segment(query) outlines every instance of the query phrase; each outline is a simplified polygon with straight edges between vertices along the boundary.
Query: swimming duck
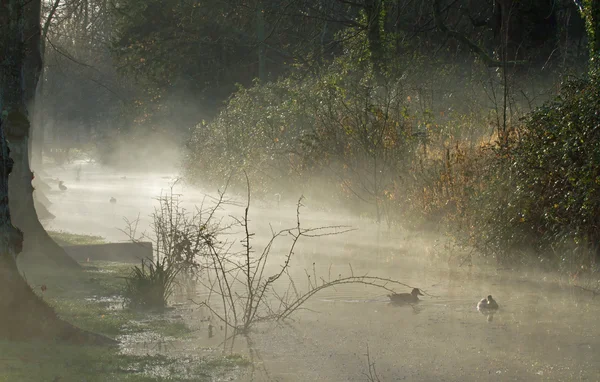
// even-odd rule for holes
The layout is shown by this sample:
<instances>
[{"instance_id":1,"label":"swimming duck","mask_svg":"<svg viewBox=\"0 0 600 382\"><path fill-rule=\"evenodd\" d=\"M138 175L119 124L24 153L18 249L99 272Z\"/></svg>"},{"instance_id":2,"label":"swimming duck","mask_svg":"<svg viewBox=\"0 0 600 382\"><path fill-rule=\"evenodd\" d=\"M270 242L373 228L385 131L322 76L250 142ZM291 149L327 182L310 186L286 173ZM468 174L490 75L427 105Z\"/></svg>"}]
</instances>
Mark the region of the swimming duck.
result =
<instances>
[{"instance_id":1,"label":"swimming duck","mask_svg":"<svg viewBox=\"0 0 600 382\"><path fill-rule=\"evenodd\" d=\"M110 203L115 204L117 202L116 198L112 197L110 199Z\"/></svg>"},{"instance_id":2,"label":"swimming duck","mask_svg":"<svg viewBox=\"0 0 600 382\"><path fill-rule=\"evenodd\" d=\"M496 310L500 307L499 306L496 301L495 301L491 295L490 294L487 298L483 298L477 305L477 310L481 311L483 310L485 311Z\"/></svg>"},{"instance_id":3,"label":"swimming duck","mask_svg":"<svg viewBox=\"0 0 600 382\"><path fill-rule=\"evenodd\" d=\"M59 185L58 186L61 191L63 191L67 190L67 187L65 186L63 181L59 181Z\"/></svg>"},{"instance_id":4,"label":"swimming duck","mask_svg":"<svg viewBox=\"0 0 600 382\"><path fill-rule=\"evenodd\" d=\"M418 295L424 296L418 288L414 288L411 293L396 293L388 295L392 303L399 303L397 304L406 303L414 303L419 302Z\"/></svg>"}]
</instances>

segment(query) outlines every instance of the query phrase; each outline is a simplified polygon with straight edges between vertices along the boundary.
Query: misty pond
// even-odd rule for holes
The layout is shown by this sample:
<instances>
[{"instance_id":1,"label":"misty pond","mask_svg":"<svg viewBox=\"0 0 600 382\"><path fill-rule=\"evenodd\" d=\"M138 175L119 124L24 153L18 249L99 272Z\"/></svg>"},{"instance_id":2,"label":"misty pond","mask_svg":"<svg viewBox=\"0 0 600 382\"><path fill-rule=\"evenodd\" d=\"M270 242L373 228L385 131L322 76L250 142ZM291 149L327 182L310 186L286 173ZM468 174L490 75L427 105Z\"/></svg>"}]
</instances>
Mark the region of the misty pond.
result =
<instances>
[{"instance_id":1,"label":"misty pond","mask_svg":"<svg viewBox=\"0 0 600 382\"><path fill-rule=\"evenodd\" d=\"M0 381L457 381L600 381L600 75L600 0L426 0L404 1L362 0L215 0L0 0Z\"/></svg>"},{"instance_id":2,"label":"misty pond","mask_svg":"<svg viewBox=\"0 0 600 382\"><path fill-rule=\"evenodd\" d=\"M390 304L386 290L362 283L333 286L319 291L285 321L267 320L255 323L249 332L233 336L207 307L197 303L207 299L208 288L199 284L176 289L169 303L174 309L162 314L183 321L192 330L183 337L123 335L120 351L126 354L160 354L172 357L212 354L238 354L251 362L228 377L234 380L296 381L301 380L344 381L387 380L475 381L486 380L598 380L600 376L599 302L592 293L576 287L551 272L504 270L481 260L470 266L452 263L444 249L444 237L438 233L402 231L379 228L368 219L359 219L343 212L311 208L311 199L304 199L301 217L303 227L348 226L356 230L336 235L301 238L295 248L289 269L289 276L298 290L307 290L311 279L327 280L354 275L365 275L398 281L424 291L419 303L403 305ZM97 165L84 163L52 170L68 186L68 192L51 191L48 195L56 218L46 223L46 229L101 236L112 242L127 241L124 219L140 218L138 230L149 230L150 216L158 204L156 196L169 190L176 177L173 173L145 173L109 171ZM282 202L275 198L269 202L258 202L250 208L250 229L257 233L252 244L256 254L266 245L273 231L296 225L296 206L293 199ZM264 273L271 275L280 270L290 245L288 236L274 245ZM206 201L206 195L193 187L177 184L174 189L188 211ZM477 301L491 293L501 308L490 317L477 311ZM222 215L243 215L243 204L225 206ZM397 293L410 292L409 286L388 284ZM287 280L276 286L281 297L290 286ZM75 181L76 166L82 166L80 181ZM229 233L238 241L243 231Z\"/></svg>"}]
</instances>

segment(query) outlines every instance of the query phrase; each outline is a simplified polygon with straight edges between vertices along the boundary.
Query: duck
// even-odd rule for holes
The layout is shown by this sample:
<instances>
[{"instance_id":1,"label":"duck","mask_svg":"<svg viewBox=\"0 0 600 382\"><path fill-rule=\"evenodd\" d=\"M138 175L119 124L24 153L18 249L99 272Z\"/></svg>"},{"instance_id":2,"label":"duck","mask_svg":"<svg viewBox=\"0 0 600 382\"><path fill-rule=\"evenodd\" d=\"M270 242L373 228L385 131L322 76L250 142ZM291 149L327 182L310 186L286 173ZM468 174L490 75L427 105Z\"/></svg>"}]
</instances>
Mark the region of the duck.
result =
<instances>
[{"instance_id":1,"label":"duck","mask_svg":"<svg viewBox=\"0 0 600 382\"><path fill-rule=\"evenodd\" d=\"M418 298L419 295L424 296L418 288L414 288L411 292L412 293L396 293L388 295L392 303L402 304L403 303L415 303L420 301Z\"/></svg>"},{"instance_id":2,"label":"duck","mask_svg":"<svg viewBox=\"0 0 600 382\"><path fill-rule=\"evenodd\" d=\"M499 306L496 301L495 301L491 295L488 295L487 298L483 298L482 300L478 302L477 306L477 310L480 311L487 311L498 310Z\"/></svg>"},{"instance_id":3,"label":"duck","mask_svg":"<svg viewBox=\"0 0 600 382\"><path fill-rule=\"evenodd\" d=\"M59 182L58 186L61 191L66 191L67 189L67 187L65 186L63 181L59 181Z\"/></svg>"},{"instance_id":4,"label":"duck","mask_svg":"<svg viewBox=\"0 0 600 382\"><path fill-rule=\"evenodd\" d=\"M112 197L110 199L110 203L115 204L117 202L116 198Z\"/></svg>"}]
</instances>

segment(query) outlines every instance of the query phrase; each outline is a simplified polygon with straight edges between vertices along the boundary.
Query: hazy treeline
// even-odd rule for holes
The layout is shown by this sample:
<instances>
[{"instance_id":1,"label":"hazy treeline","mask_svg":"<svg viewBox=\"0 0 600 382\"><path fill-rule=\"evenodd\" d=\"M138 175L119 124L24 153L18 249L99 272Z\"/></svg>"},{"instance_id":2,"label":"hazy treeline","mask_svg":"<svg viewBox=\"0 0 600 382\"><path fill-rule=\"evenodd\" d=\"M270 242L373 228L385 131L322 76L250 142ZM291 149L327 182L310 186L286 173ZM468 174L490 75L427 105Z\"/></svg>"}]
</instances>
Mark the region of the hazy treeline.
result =
<instances>
[{"instance_id":1,"label":"hazy treeline","mask_svg":"<svg viewBox=\"0 0 600 382\"><path fill-rule=\"evenodd\" d=\"M358 2L334 1L255 1L181 1L47 0L43 4L45 67L38 115L50 147L64 148L73 147L89 149L89 142L110 146L116 133L122 135L137 129L168 130L171 137L174 128L183 134L181 140L185 141L189 128L202 120L210 120L222 109L223 103L236 89L237 83L250 88L254 79L262 77L263 82L276 80L291 73L314 75L324 72L333 58L348 55L349 50L367 49L378 70L387 70L400 65L418 67L427 77L420 80L421 101L441 106L450 91L455 98L462 93L473 69L481 71L481 57L474 56L467 46L439 31L433 13L434 0L399 2L370 1ZM546 79L569 69L578 71L587 53L583 23L574 2L539 0L494 2L493 1L439 1L444 24L475 42L490 58L529 59L529 64L521 72ZM443 63L451 63L459 67L451 73ZM503 14L511 16L503 21Z\"/></svg>"},{"instance_id":2,"label":"hazy treeline","mask_svg":"<svg viewBox=\"0 0 600 382\"><path fill-rule=\"evenodd\" d=\"M70 0L59 1L47 33L46 61L39 116L48 122L39 124L56 145L92 150L105 159L118 142L148 142L147 137L169 137L161 141L186 146L184 165L189 180L220 187L231 174L234 184L242 181L242 169L250 175L255 191L266 196L278 193L295 199L300 191L326 204L337 203L386 223L414 226L433 224L450 227L458 241L506 261L526 258L521 253L531 253L551 265L589 263L596 253L598 161L596 153L597 102L593 65L598 10L594 2L566 0L518 0L314 1ZM53 3L48 2L45 15L52 11Z\"/></svg>"}]
</instances>

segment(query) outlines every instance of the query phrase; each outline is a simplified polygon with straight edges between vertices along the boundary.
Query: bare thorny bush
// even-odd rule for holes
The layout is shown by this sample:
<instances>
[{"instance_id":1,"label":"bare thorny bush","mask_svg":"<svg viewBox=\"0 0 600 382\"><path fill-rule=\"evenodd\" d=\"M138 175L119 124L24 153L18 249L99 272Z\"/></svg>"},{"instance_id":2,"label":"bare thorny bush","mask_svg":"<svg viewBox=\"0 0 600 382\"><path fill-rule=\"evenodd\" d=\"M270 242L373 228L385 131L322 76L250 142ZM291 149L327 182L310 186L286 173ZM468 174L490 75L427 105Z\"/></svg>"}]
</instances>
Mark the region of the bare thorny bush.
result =
<instances>
[{"instance_id":1,"label":"bare thorny bush","mask_svg":"<svg viewBox=\"0 0 600 382\"><path fill-rule=\"evenodd\" d=\"M230 220L225 221L224 206L235 204L225 198L225 191L220 192L209 208L200 207L191 212L182 207L179 195L173 194L173 186L167 194L158 198L159 204L152 216L151 232L137 236L136 231L139 220L127 221L129 229L125 231L132 240L139 242L144 240L153 242L155 261L166 260L169 265L177 268L179 275L194 279L208 290L208 296L204 301L195 303L206 307L214 317L222 322L226 330L233 330L233 334L247 333L255 323L269 320L276 321L287 319L302 306L308 299L323 289L346 284L364 284L394 292L393 286L409 286L394 280L366 275L355 275L351 267L349 276L332 277L330 270L326 277L318 276L315 264L311 270L305 270L307 288L300 290L290 274L291 264L300 239L312 239L351 232L352 227L335 225L305 228L301 223L300 214L303 198L300 198L296 206L296 222L294 226L277 231L271 230L271 237L260 251L256 251L253 244L255 235L250 226L250 186L247 182L247 198L242 217L229 216ZM274 246L282 240L290 240L285 253L277 258L281 262L274 261ZM242 239L234 239L241 232Z\"/></svg>"},{"instance_id":2,"label":"bare thorny bush","mask_svg":"<svg viewBox=\"0 0 600 382\"><path fill-rule=\"evenodd\" d=\"M152 259L142 259L142 267L134 267L131 274L127 279L126 297L131 303L140 299L140 303L133 305L145 305L162 308L173 291L173 287L177 285L194 286L197 278L201 274L202 268L201 262L210 248L214 248L217 235L229 228L216 218L215 214L219 206L225 201L221 198L217 201L216 207L204 208L204 203L190 211L182 206L180 195L173 190L178 181L174 181L167 193L162 194L157 198L158 204L151 216L150 232L143 232L138 234L139 217L132 221L125 218L126 229L122 230L133 242L143 245L144 242L151 242L153 250ZM162 301L162 306L158 306L147 298L149 294L154 301ZM154 293L148 293L146 289L151 289Z\"/></svg>"},{"instance_id":3,"label":"bare thorny bush","mask_svg":"<svg viewBox=\"0 0 600 382\"><path fill-rule=\"evenodd\" d=\"M230 228L216 218L215 214L221 205L225 203L224 194L221 194L215 205L208 208L204 208L204 201L200 207L195 206L192 212L182 206L181 195L174 193L173 188L179 181L175 181L167 193L161 194L157 199L159 204L151 215L150 233L144 232L138 235L137 230L139 222L139 217L132 221L125 219L126 227L124 231L132 241L139 243L150 241L153 245L153 256L155 261L165 258L173 264L178 266L183 274L190 277L194 277L198 275L202 268L200 260L214 245L218 235Z\"/></svg>"},{"instance_id":4,"label":"bare thorny bush","mask_svg":"<svg viewBox=\"0 0 600 382\"><path fill-rule=\"evenodd\" d=\"M271 237L260 251L256 251L253 246L254 234L250 227L250 187L248 182L247 200L242 218L233 217L234 223L228 228L237 227L242 229L243 237L237 244L241 249L237 251L233 250L236 244L235 239L223 241L214 240L206 245L207 251L204 258L203 273L200 281L208 290L208 298L196 304L204 306L233 333L248 333L254 324L265 321L277 321L286 319L303 306L308 299L323 289L345 284L360 283L384 289L391 292L394 285L408 285L389 279L364 275L356 276L350 267L350 276L331 278L331 271L326 278L317 276L315 264L310 272L306 270L307 288L300 292L290 273L291 264L299 241L303 238L307 239L342 234L353 230L347 226L326 226L305 228L301 223L300 214L303 198L300 198L296 206L296 225L277 231L271 230ZM280 258L279 264L273 260L275 255L273 249L276 243L286 238L290 241L287 250ZM222 193L215 208L224 201Z\"/></svg>"}]
</instances>

